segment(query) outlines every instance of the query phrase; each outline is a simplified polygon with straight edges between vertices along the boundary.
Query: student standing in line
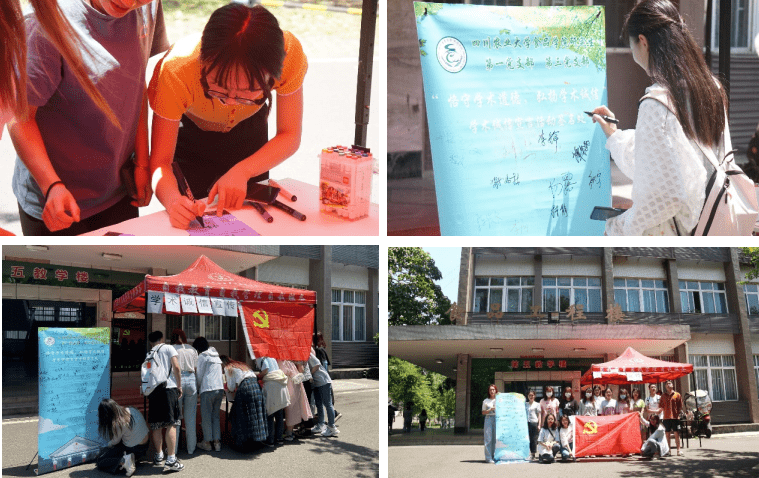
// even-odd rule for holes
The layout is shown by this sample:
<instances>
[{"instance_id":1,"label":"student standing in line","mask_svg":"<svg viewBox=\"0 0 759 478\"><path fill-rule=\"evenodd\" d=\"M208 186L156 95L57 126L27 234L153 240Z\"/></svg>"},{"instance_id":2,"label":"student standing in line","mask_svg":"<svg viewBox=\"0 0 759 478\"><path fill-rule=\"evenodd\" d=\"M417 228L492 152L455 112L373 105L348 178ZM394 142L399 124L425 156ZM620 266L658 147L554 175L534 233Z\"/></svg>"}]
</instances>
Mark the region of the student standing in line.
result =
<instances>
[{"instance_id":1,"label":"student standing in line","mask_svg":"<svg viewBox=\"0 0 759 478\"><path fill-rule=\"evenodd\" d=\"M607 387L604 393L604 399L601 403L601 413L598 414L604 416L617 414L617 401L613 397L613 393L611 389Z\"/></svg>"},{"instance_id":2,"label":"student standing in line","mask_svg":"<svg viewBox=\"0 0 759 478\"><path fill-rule=\"evenodd\" d=\"M645 408L645 402L641 397L641 393L639 388L633 388L631 394L632 392L632 412L638 413L642 413ZM646 439L646 428L641 422L640 432L641 430L641 437L644 442Z\"/></svg>"},{"instance_id":3,"label":"student standing in line","mask_svg":"<svg viewBox=\"0 0 759 478\"><path fill-rule=\"evenodd\" d=\"M208 451L212 450L211 440L215 451L221 451L220 409L224 394L222 363L217 350L209 345L207 339L201 336L195 339L193 346L199 354L196 376L197 384L197 390L200 396L201 412L201 423L203 434L203 441L197 444L198 448Z\"/></svg>"},{"instance_id":4,"label":"student standing in line","mask_svg":"<svg viewBox=\"0 0 759 478\"><path fill-rule=\"evenodd\" d=\"M279 368L276 360L270 357L260 357L256 359L256 364L260 371L259 378L263 380L263 389L267 412L267 428L269 432L266 445L271 447L284 444L284 438L283 436L285 427L284 418L284 410L290 403L290 399L287 387L288 378Z\"/></svg>"},{"instance_id":5,"label":"student standing in line","mask_svg":"<svg viewBox=\"0 0 759 478\"><path fill-rule=\"evenodd\" d=\"M602 411L601 404L605 398L603 394L602 389L600 385L593 385L593 396L594 400L597 410L597 415L602 415Z\"/></svg>"},{"instance_id":6,"label":"student standing in line","mask_svg":"<svg viewBox=\"0 0 759 478\"><path fill-rule=\"evenodd\" d=\"M617 401L616 410L616 414L626 414L630 412L632 407L629 394L626 388L621 388L619 392L619 398Z\"/></svg>"},{"instance_id":7,"label":"student standing in line","mask_svg":"<svg viewBox=\"0 0 759 478\"><path fill-rule=\"evenodd\" d=\"M319 418L316 426L312 429L312 433L319 434L324 437L333 437L339 435L339 430L334 426L335 414L331 399L332 382L331 378L313 352L312 352L309 358L308 365L314 380L315 400ZM325 417L325 408L326 412L327 426L324 425Z\"/></svg>"},{"instance_id":8,"label":"student standing in line","mask_svg":"<svg viewBox=\"0 0 759 478\"><path fill-rule=\"evenodd\" d=\"M168 49L160 0L60 0L59 5L65 17L77 32L84 48L92 54L84 57L91 76L98 79L97 88L115 115L115 122L87 95L78 79L32 16L27 30L28 116L12 124L9 131L18 155L12 180L13 190L18 202L21 226L25 235L72 235L84 233L139 216L137 207L149 204L152 193L148 171L149 159L147 122L148 113L145 78L148 58ZM136 190L129 194L126 181L135 183Z\"/></svg>"},{"instance_id":9,"label":"student standing in line","mask_svg":"<svg viewBox=\"0 0 759 478\"><path fill-rule=\"evenodd\" d=\"M559 407L560 415L572 416L577 414L579 410L579 403L573 398L572 390L570 386L566 386L564 392L564 393L559 402L560 403Z\"/></svg>"},{"instance_id":10,"label":"student standing in line","mask_svg":"<svg viewBox=\"0 0 759 478\"><path fill-rule=\"evenodd\" d=\"M171 342L178 354L177 357L180 368L182 384L182 398L179 403L180 408L180 412L185 422L187 451L189 455L193 455L197 443L196 428L197 404L198 399L196 374L198 359L197 350L188 344L185 333L182 329L174 329L172 332L172 338ZM174 452L178 451L178 446L181 427L177 426L177 448Z\"/></svg>"},{"instance_id":11,"label":"student standing in line","mask_svg":"<svg viewBox=\"0 0 759 478\"><path fill-rule=\"evenodd\" d=\"M495 412L496 406L495 401L497 393L498 393L497 388L493 383L488 388L488 396L483 400L482 409L482 413L485 417L484 428L484 439L485 457L487 463L494 463L495 435Z\"/></svg>"},{"instance_id":12,"label":"student standing in line","mask_svg":"<svg viewBox=\"0 0 759 478\"><path fill-rule=\"evenodd\" d=\"M229 415L232 426L232 435L235 447L239 450L246 451L250 449L254 442L264 442L267 437L267 419L266 408L263 393L258 383L256 375L247 364L230 359L226 354L220 357L226 378L227 389L231 395L229 400L234 402Z\"/></svg>"},{"instance_id":13,"label":"student standing in line","mask_svg":"<svg viewBox=\"0 0 759 478\"><path fill-rule=\"evenodd\" d=\"M653 383L649 385L649 390L650 394L646 401L646 409L645 407L646 415L650 418L651 415L655 414L659 415L660 421L663 417L663 412L660 407L660 399L661 395L657 392L657 384Z\"/></svg>"},{"instance_id":14,"label":"student standing in line","mask_svg":"<svg viewBox=\"0 0 759 478\"><path fill-rule=\"evenodd\" d=\"M175 450L177 438L175 427L181 425L181 415L179 402L182 397L182 388L181 375L176 350L172 347L165 344L163 334L159 329L149 334L148 339L152 347L151 351L154 352L156 362L160 362L162 368L168 375L166 382L152 391L148 397L149 406L148 411L148 421L151 432L151 436L156 453L153 460L156 465L164 464L164 472L174 472L184 470L184 465L177 459ZM165 428L166 447L169 457L164 459L163 446L163 434Z\"/></svg>"},{"instance_id":15,"label":"student standing in line","mask_svg":"<svg viewBox=\"0 0 759 478\"><path fill-rule=\"evenodd\" d=\"M671 433L674 432L677 455L682 456L683 454L680 448L680 436L679 432L680 428L680 416L683 410L683 403L682 396L674 390L674 386L672 380L667 380L665 383L666 392L661 395L660 404L664 417L663 422L666 432L667 444L669 445L671 438Z\"/></svg>"},{"instance_id":16,"label":"student standing in line","mask_svg":"<svg viewBox=\"0 0 759 478\"><path fill-rule=\"evenodd\" d=\"M595 402L592 389L588 388L583 392L584 395L580 402L579 415L586 416L598 416L598 409Z\"/></svg>"},{"instance_id":17,"label":"student standing in line","mask_svg":"<svg viewBox=\"0 0 759 478\"><path fill-rule=\"evenodd\" d=\"M294 441L294 428L312 417L310 408L302 382L304 377L297 367L294 362L287 360L283 361L278 361L279 368L284 372L287 377L287 391L290 398L290 404L284 410L285 416L286 434L283 439L286 441Z\"/></svg>"}]
</instances>

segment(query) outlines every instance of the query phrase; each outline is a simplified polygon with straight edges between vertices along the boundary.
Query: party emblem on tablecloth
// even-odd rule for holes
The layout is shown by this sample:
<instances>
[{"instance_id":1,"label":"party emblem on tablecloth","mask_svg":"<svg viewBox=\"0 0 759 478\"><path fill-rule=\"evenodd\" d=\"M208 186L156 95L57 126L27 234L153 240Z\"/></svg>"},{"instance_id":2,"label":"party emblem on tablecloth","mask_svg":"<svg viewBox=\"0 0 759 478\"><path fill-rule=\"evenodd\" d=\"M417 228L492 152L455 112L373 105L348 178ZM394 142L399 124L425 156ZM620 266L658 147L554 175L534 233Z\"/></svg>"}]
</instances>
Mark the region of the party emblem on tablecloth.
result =
<instances>
[{"instance_id":1,"label":"party emblem on tablecloth","mask_svg":"<svg viewBox=\"0 0 759 478\"><path fill-rule=\"evenodd\" d=\"M596 423L592 421L590 421L585 423L583 430L583 434L595 434L598 432Z\"/></svg>"},{"instance_id":2,"label":"party emblem on tablecloth","mask_svg":"<svg viewBox=\"0 0 759 478\"><path fill-rule=\"evenodd\" d=\"M269 328L269 321L268 314L263 310L258 310L253 313L253 318L262 321L258 322L253 319L252 323L255 327L264 328Z\"/></svg>"}]
</instances>

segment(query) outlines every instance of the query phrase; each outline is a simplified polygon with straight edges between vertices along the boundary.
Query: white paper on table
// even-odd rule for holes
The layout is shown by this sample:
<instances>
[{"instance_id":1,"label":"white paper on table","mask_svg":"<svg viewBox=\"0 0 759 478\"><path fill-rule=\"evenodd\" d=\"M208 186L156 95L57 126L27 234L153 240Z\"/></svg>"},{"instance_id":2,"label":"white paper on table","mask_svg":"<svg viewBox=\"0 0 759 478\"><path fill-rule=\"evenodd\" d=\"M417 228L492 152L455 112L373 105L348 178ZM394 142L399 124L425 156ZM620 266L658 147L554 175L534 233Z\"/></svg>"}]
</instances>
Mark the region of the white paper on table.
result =
<instances>
[{"instance_id":1,"label":"white paper on table","mask_svg":"<svg viewBox=\"0 0 759 478\"><path fill-rule=\"evenodd\" d=\"M181 313L180 306L180 300L178 294L170 293L164 293L166 312Z\"/></svg>"},{"instance_id":2,"label":"white paper on table","mask_svg":"<svg viewBox=\"0 0 759 478\"><path fill-rule=\"evenodd\" d=\"M163 299L164 295L163 292L157 291L148 291L148 303L147 312L159 314L163 312Z\"/></svg>"},{"instance_id":3,"label":"white paper on table","mask_svg":"<svg viewBox=\"0 0 759 478\"><path fill-rule=\"evenodd\" d=\"M198 313L198 311L195 296L187 294L181 294L182 311L185 313Z\"/></svg>"},{"instance_id":4,"label":"white paper on table","mask_svg":"<svg viewBox=\"0 0 759 478\"><path fill-rule=\"evenodd\" d=\"M224 315L232 317L238 317L237 310L237 301L234 299L224 299L224 305L225 313Z\"/></svg>"},{"instance_id":5,"label":"white paper on table","mask_svg":"<svg viewBox=\"0 0 759 478\"><path fill-rule=\"evenodd\" d=\"M213 312L211 301L209 297L201 296L197 296L196 298L198 310L199 313L202 314L214 315L214 310Z\"/></svg>"},{"instance_id":6,"label":"white paper on table","mask_svg":"<svg viewBox=\"0 0 759 478\"><path fill-rule=\"evenodd\" d=\"M224 316L225 314L225 306L223 298L212 298L210 299L213 312L213 315L217 315Z\"/></svg>"}]
</instances>

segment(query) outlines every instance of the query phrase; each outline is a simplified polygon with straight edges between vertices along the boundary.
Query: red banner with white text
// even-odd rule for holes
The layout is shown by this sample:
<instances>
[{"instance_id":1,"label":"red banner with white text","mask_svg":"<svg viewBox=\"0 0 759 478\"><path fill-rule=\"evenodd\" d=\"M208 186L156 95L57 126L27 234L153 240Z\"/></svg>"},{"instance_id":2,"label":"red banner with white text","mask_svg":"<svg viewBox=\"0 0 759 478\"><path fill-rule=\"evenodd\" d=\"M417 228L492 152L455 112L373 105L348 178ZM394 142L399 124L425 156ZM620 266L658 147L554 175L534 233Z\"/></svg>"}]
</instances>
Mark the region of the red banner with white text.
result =
<instances>
[{"instance_id":1,"label":"red banner with white text","mask_svg":"<svg viewBox=\"0 0 759 478\"><path fill-rule=\"evenodd\" d=\"M574 452L576 457L589 456L602 456L640 453L642 442L640 433L638 413L631 413L622 415L598 416L575 416Z\"/></svg>"},{"instance_id":2,"label":"red banner with white text","mask_svg":"<svg viewBox=\"0 0 759 478\"><path fill-rule=\"evenodd\" d=\"M245 334L251 356L256 357L270 357L281 360L307 361L310 354L314 324L314 309L310 305L287 302L262 302L240 301L241 309Z\"/></svg>"}]
</instances>

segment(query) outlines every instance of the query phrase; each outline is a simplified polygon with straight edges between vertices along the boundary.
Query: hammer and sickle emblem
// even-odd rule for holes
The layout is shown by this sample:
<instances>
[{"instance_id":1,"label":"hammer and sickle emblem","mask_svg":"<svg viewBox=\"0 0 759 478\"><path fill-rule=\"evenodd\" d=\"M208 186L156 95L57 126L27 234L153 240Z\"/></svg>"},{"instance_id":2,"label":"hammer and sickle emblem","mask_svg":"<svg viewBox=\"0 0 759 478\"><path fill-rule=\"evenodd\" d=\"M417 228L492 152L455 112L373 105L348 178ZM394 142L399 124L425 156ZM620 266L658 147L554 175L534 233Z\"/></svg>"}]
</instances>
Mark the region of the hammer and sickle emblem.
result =
<instances>
[{"instance_id":1,"label":"hammer and sickle emblem","mask_svg":"<svg viewBox=\"0 0 759 478\"><path fill-rule=\"evenodd\" d=\"M252 324L256 327L263 328L269 328L269 318L267 313L263 310L258 310L253 313L253 319L260 320L260 322L253 320Z\"/></svg>"},{"instance_id":2,"label":"hammer and sickle emblem","mask_svg":"<svg viewBox=\"0 0 759 478\"><path fill-rule=\"evenodd\" d=\"M594 421L590 421L585 423L583 430L583 434L596 434L597 432L597 425Z\"/></svg>"}]
</instances>

